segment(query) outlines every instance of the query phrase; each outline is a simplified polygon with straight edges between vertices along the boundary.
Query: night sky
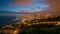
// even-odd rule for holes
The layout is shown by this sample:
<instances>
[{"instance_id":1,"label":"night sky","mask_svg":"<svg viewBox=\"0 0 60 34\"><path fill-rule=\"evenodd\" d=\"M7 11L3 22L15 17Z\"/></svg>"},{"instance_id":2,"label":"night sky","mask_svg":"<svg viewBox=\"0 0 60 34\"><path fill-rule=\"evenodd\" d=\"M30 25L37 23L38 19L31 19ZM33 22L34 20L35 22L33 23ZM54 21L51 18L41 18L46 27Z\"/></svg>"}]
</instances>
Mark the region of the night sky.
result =
<instances>
[{"instance_id":1,"label":"night sky","mask_svg":"<svg viewBox=\"0 0 60 34\"><path fill-rule=\"evenodd\" d=\"M50 6L46 4L45 5L46 0L0 0L0 10L3 11L13 11L17 12L24 11L31 12L42 11L48 9Z\"/></svg>"}]
</instances>

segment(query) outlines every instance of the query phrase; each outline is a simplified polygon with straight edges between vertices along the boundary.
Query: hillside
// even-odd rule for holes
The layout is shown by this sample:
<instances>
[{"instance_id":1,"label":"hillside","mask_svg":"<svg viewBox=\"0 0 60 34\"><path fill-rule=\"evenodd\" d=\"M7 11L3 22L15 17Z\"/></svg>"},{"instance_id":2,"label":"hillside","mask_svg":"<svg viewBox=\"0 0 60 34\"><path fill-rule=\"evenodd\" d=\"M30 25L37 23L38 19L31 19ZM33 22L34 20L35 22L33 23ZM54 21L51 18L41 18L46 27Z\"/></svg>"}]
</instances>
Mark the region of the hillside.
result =
<instances>
[{"instance_id":1,"label":"hillside","mask_svg":"<svg viewBox=\"0 0 60 34\"><path fill-rule=\"evenodd\" d=\"M29 20L27 20L23 22L19 22L15 24L10 24L10 25L7 25L3 27L0 27L0 34L57 34L57 33L60 34L60 32L59 32L60 30L59 28L60 28L60 25L56 25L57 23L56 21L58 21L58 22L60 21L60 17L55 17L55 18L53 18L53 19L52 18L49 18L49 19L35 19L35 20L31 20L29 21ZM57 20L54 20L57 19ZM52 20L51 20L52 19ZM47 23L48 22L48 23Z\"/></svg>"}]
</instances>

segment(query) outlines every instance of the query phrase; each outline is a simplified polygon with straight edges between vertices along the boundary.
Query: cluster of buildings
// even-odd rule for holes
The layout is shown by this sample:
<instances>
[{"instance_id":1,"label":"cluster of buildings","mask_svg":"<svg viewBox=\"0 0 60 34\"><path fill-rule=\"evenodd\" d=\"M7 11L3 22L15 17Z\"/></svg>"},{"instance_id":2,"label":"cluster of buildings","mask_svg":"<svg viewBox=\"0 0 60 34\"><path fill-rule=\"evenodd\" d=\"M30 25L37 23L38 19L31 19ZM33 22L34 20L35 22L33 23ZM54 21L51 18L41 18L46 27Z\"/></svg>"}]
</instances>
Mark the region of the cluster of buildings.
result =
<instances>
[{"instance_id":1,"label":"cluster of buildings","mask_svg":"<svg viewBox=\"0 0 60 34\"><path fill-rule=\"evenodd\" d=\"M20 25L16 24L9 24L11 25L7 25L3 27L2 33L5 34L18 34L18 33L20 30Z\"/></svg>"}]
</instances>

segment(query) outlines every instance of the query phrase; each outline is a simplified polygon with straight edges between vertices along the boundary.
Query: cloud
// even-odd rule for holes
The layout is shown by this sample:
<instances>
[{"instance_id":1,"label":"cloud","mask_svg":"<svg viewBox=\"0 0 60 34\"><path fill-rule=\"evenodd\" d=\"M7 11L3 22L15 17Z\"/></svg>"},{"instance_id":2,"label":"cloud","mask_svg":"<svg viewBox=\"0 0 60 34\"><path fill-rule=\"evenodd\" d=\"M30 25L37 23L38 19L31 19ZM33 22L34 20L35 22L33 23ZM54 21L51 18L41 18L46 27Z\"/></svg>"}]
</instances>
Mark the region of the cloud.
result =
<instances>
[{"instance_id":1,"label":"cloud","mask_svg":"<svg viewBox=\"0 0 60 34\"><path fill-rule=\"evenodd\" d=\"M46 10L46 12L53 14L57 16L60 15L60 0L46 0L45 4L50 5L49 9Z\"/></svg>"},{"instance_id":2,"label":"cloud","mask_svg":"<svg viewBox=\"0 0 60 34\"><path fill-rule=\"evenodd\" d=\"M15 5L27 5L33 2L35 0L14 0L13 3Z\"/></svg>"},{"instance_id":3,"label":"cloud","mask_svg":"<svg viewBox=\"0 0 60 34\"><path fill-rule=\"evenodd\" d=\"M46 4L50 5L51 7L50 6L51 9L49 10L54 11L60 11L60 0L47 0Z\"/></svg>"}]
</instances>

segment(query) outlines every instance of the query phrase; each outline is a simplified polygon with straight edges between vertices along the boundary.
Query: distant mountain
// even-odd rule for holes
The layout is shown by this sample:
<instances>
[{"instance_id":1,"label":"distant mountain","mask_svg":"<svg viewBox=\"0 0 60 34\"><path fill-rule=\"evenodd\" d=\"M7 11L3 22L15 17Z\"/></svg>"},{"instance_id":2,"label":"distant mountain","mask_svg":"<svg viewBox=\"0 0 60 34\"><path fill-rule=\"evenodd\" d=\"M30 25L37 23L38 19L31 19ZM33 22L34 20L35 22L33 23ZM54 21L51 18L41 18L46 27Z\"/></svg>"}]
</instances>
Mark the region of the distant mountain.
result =
<instances>
[{"instance_id":1,"label":"distant mountain","mask_svg":"<svg viewBox=\"0 0 60 34\"><path fill-rule=\"evenodd\" d=\"M0 13L6 13L17 14L29 14L31 12L27 12L21 11L19 12L15 11L17 12L9 11L0 11Z\"/></svg>"},{"instance_id":2,"label":"distant mountain","mask_svg":"<svg viewBox=\"0 0 60 34\"><path fill-rule=\"evenodd\" d=\"M0 11L0 13L16 13L18 12L7 11Z\"/></svg>"}]
</instances>

